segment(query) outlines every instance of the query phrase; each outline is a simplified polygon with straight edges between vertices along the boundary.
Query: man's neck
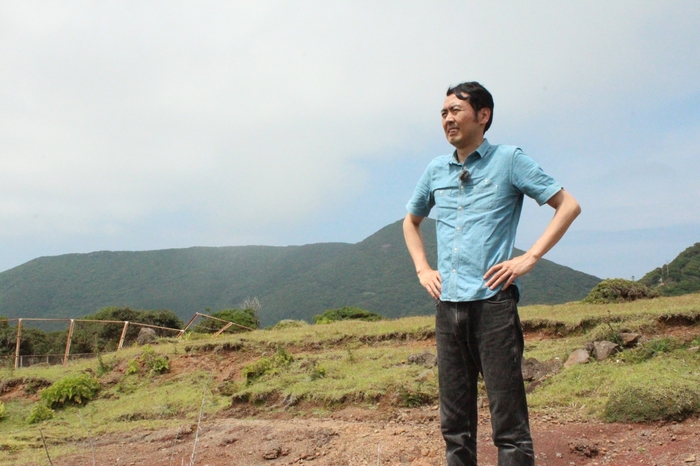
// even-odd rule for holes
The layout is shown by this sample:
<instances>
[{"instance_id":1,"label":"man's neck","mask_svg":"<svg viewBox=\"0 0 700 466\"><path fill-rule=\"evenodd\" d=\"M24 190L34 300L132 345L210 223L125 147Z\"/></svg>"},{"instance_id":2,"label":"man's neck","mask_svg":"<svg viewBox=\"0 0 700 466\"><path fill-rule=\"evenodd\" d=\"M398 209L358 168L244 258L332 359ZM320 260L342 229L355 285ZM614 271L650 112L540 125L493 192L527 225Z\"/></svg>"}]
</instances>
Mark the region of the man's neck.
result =
<instances>
[{"instance_id":1,"label":"man's neck","mask_svg":"<svg viewBox=\"0 0 700 466\"><path fill-rule=\"evenodd\" d=\"M460 163L464 163L467 157L471 154L483 143L485 139L483 135L475 140L468 143L461 147L456 148L457 153L457 157Z\"/></svg>"}]
</instances>

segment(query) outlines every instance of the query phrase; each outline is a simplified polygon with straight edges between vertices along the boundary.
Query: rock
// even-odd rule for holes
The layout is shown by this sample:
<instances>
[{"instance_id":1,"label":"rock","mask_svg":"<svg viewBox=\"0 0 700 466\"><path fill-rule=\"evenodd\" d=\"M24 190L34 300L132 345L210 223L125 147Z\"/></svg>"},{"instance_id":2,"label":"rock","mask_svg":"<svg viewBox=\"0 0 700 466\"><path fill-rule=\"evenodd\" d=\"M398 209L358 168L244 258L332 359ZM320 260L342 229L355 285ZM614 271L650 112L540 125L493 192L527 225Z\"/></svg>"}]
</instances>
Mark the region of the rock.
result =
<instances>
[{"instance_id":1,"label":"rock","mask_svg":"<svg viewBox=\"0 0 700 466\"><path fill-rule=\"evenodd\" d=\"M628 348L636 345L641 337L641 334L635 333L630 333L624 332L619 334L621 341L623 346Z\"/></svg>"},{"instance_id":2,"label":"rock","mask_svg":"<svg viewBox=\"0 0 700 466\"><path fill-rule=\"evenodd\" d=\"M429 352L425 352L423 353L410 355L408 358L408 362L414 364L418 364L430 367L437 366L437 356Z\"/></svg>"},{"instance_id":3,"label":"rock","mask_svg":"<svg viewBox=\"0 0 700 466\"><path fill-rule=\"evenodd\" d=\"M688 348L688 351L691 352L698 352L700 350L700 346L696 346Z\"/></svg>"},{"instance_id":4,"label":"rock","mask_svg":"<svg viewBox=\"0 0 700 466\"><path fill-rule=\"evenodd\" d=\"M598 444L587 439L580 439L576 441L569 443L569 447L571 452L580 456L591 458L597 456L599 453L599 448Z\"/></svg>"},{"instance_id":5,"label":"rock","mask_svg":"<svg viewBox=\"0 0 700 466\"><path fill-rule=\"evenodd\" d=\"M576 364L584 364L589 362L590 354L586 349L581 348L576 350L570 354L567 360L564 365L564 367L569 367Z\"/></svg>"},{"instance_id":6,"label":"rock","mask_svg":"<svg viewBox=\"0 0 700 466\"><path fill-rule=\"evenodd\" d=\"M416 378L416 381L421 382L425 382L429 380L435 379L435 374L433 370L429 369L427 369L419 374Z\"/></svg>"},{"instance_id":7,"label":"rock","mask_svg":"<svg viewBox=\"0 0 700 466\"><path fill-rule=\"evenodd\" d=\"M593 354L595 358L599 361L603 360L607 358L612 354L620 350L619 345L612 342L606 341L598 341L594 343L594 347Z\"/></svg>"},{"instance_id":8,"label":"rock","mask_svg":"<svg viewBox=\"0 0 700 466\"><path fill-rule=\"evenodd\" d=\"M692 463L696 462L696 455L694 454L684 460L685 463Z\"/></svg>"},{"instance_id":9,"label":"rock","mask_svg":"<svg viewBox=\"0 0 700 466\"><path fill-rule=\"evenodd\" d=\"M157 338L156 333L154 329L146 327L142 327L139 332L137 337L137 341L138 345L142 346L154 342Z\"/></svg>"},{"instance_id":10,"label":"rock","mask_svg":"<svg viewBox=\"0 0 700 466\"><path fill-rule=\"evenodd\" d=\"M522 362L522 369L523 379L526 381L535 382L540 380L549 375L557 373L561 368L562 365L560 359L554 359L545 362L541 362L534 358L524 358Z\"/></svg>"},{"instance_id":11,"label":"rock","mask_svg":"<svg viewBox=\"0 0 700 466\"><path fill-rule=\"evenodd\" d=\"M262 455L263 458L268 460L277 459L282 454L282 450L280 446L278 445L274 445L264 451Z\"/></svg>"}]
</instances>

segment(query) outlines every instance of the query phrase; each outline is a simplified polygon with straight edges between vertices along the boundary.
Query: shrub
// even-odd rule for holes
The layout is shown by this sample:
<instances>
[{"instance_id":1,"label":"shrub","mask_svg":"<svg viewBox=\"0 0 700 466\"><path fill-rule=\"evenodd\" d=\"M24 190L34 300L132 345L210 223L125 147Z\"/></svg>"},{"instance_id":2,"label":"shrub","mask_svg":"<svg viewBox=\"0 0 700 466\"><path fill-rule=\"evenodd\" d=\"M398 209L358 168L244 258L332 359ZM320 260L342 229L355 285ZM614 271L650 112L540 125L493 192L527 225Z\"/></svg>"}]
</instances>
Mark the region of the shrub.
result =
<instances>
[{"instance_id":1,"label":"shrub","mask_svg":"<svg viewBox=\"0 0 700 466\"><path fill-rule=\"evenodd\" d=\"M285 319L281 320L270 329L275 330L290 328L296 328L301 327L308 326L307 322L303 320L297 320Z\"/></svg>"},{"instance_id":2,"label":"shrub","mask_svg":"<svg viewBox=\"0 0 700 466\"><path fill-rule=\"evenodd\" d=\"M1 400L0 402L0 420L2 420L5 416L5 406Z\"/></svg>"},{"instance_id":3,"label":"shrub","mask_svg":"<svg viewBox=\"0 0 700 466\"><path fill-rule=\"evenodd\" d=\"M400 403L403 407L410 408L414 408L434 402L436 397L434 394L427 393L420 390L413 390L399 385L399 395Z\"/></svg>"},{"instance_id":4,"label":"shrub","mask_svg":"<svg viewBox=\"0 0 700 466\"><path fill-rule=\"evenodd\" d=\"M337 321L348 320L378 321L384 319L381 315L356 307L346 306L338 309L328 310L322 314L314 316L314 322L317 324L324 324Z\"/></svg>"},{"instance_id":5,"label":"shrub","mask_svg":"<svg viewBox=\"0 0 700 466\"><path fill-rule=\"evenodd\" d=\"M249 331L245 328L256 329L261 325L254 309L227 309L212 313L211 317L234 323L239 325L233 325L226 329L226 333L232 333ZM193 328L193 331L199 333L205 333L216 332L227 324L218 320L206 319L204 321ZM239 327L240 325L247 328Z\"/></svg>"},{"instance_id":6,"label":"shrub","mask_svg":"<svg viewBox=\"0 0 700 466\"><path fill-rule=\"evenodd\" d=\"M137 359L132 359L134 360L130 360L127 364L127 367L124 375L128 375L137 374L139 369L139 365Z\"/></svg>"},{"instance_id":7,"label":"shrub","mask_svg":"<svg viewBox=\"0 0 700 466\"><path fill-rule=\"evenodd\" d=\"M696 385L684 380L679 380L670 382L657 382L647 385L622 384L612 390L605 405L603 416L607 422L648 422L661 420L674 421L680 421L700 412L700 391Z\"/></svg>"},{"instance_id":8,"label":"shrub","mask_svg":"<svg viewBox=\"0 0 700 466\"><path fill-rule=\"evenodd\" d=\"M161 374L169 371L169 361L167 357L156 353L150 345L144 346L142 354L140 358L141 363L153 373Z\"/></svg>"},{"instance_id":9,"label":"shrub","mask_svg":"<svg viewBox=\"0 0 700 466\"><path fill-rule=\"evenodd\" d=\"M621 357L626 361L632 363L639 363L650 359L662 353L668 353L680 348L683 346L682 342L674 338L668 337L664 337L651 340L636 348L624 351Z\"/></svg>"},{"instance_id":10,"label":"shrub","mask_svg":"<svg viewBox=\"0 0 700 466\"><path fill-rule=\"evenodd\" d=\"M596 304L615 303L633 301L640 299L649 299L658 297L658 292L651 289L647 286L633 281L618 278L614 279L607 279L598 284L581 302L592 304Z\"/></svg>"},{"instance_id":11,"label":"shrub","mask_svg":"<svg viewBox=\"0 0 700 466\"><path fill-rule=\"evenodd\" d=\"M242 371L242 375L246 380L246 384L251 384L267 373L272 371L274 368L274 364L268 357L263 357L258 360L254 362L243 367Z\"/></svg>"},{"instance_id":12,"label":"shrub","mask_svg":"<svg viewBox=\"0 0 700 466\"><path fill-rule=\"evenodd\" d=\"M28 424L34 424L45 420L52 419L54 414L54 411L42 403L36 403L33 408L31 413L27 420Z\"/></svg>"},{"instance_id":13,"label":"shrub","mask_svg":"<svg viewBox=\"0 0 700 466\"><path fill-rule=\"evenodd\" d=\"M60 407L67 403L82 404L94 398L100 387L99 382L91 374L84 374L69 376L57 381L49 387L41 391L40 396L42 400L48 408Z\"/></svg>"},{"instance_id":14,"label":"shrub","mask_svg":"<svg viewBox=\"0 0 700 466\"><path fill-rule=\"evenodd\" d=\"M100 377L112 371L114 364L112 363L105 363L103 359L102 358L101 354L98 354L97 360L98 358L97 376Z\"/></svg>"}]
</instances>

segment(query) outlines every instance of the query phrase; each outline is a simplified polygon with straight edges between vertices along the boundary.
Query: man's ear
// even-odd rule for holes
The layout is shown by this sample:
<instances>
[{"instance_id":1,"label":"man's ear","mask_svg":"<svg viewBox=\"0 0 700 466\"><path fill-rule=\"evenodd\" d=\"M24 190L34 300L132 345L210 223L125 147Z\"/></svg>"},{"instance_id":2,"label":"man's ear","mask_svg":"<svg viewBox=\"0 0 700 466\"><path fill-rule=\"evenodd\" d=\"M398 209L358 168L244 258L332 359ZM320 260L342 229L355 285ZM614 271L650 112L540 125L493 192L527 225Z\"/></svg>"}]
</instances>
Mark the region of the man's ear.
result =
<instances>
[{"instance_id":1,"label":"man's ear","mask_svg":"<svg viewBox=\"0 0 700 466\"><path fill-rule=\"evenodd\" d=\"M478 114L478 118L479 124L481 124L486 125L488 122L491 115L491 110L488 108L483 108L479 110Z\"/></svg>"}]
</instances>

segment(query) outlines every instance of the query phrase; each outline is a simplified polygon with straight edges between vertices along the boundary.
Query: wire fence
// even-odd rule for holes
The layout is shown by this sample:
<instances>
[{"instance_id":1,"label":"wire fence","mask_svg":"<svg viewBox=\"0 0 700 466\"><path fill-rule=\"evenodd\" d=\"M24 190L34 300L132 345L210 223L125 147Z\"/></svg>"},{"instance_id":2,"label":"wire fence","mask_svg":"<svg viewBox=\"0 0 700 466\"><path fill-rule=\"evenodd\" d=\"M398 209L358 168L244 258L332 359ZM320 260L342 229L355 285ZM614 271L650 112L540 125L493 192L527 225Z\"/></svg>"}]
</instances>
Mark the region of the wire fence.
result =
<instances>
[{"instance_id":1,"label":"wire fence","mask_svg":"<svg viewBox=\"0 0 700 466\"><path fill-rule=\"evenodd\" d=\"M250 331L255 329L201 313L195 313L184 329L171 328L135 322L103 320L78 319L38 318L9 318L0 319L0 323L16 322L16 336L15 355L0 355L0 367L13 367L17 369L40 365L46 366L66 364L71 360L96 358L100 353L70 353L71 346L75 324L82 325L104 325L118 326L117 330L121 330L116 349L118 351L138 338L137 333L129 332L129 328L149 329L155 334L169 334L178 338L182 336L197 319L212 322L219 322L217 327L210 330L217 330L211 337L216 337L232 327ZM61 322L69 323L66 345L64 354L22 355L21 351L22 329L23 323L48 323L53 324Z\"/></svg>"}]
</instances>

